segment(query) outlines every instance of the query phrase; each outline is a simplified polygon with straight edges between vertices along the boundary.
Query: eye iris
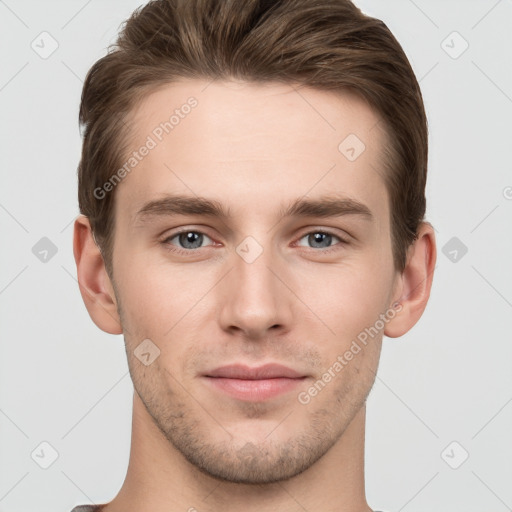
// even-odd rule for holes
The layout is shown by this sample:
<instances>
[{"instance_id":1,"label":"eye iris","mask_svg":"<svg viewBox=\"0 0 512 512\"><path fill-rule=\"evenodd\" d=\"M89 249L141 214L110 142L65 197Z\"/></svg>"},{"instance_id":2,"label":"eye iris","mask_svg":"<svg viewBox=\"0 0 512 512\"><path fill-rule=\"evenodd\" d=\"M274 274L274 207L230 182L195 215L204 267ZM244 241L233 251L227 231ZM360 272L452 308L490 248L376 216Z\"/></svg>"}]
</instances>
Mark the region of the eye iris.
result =
<instances>
[{"instance_id":1,"label":"eye iris","mask_svg":"<svg viewBox=\"0 0 512 512\"><path fill-rule=\"evenodd\" d=\"M332 236L326 233L315 233L311 235L309 235L309 241L313 243L313 245L317 243L328 242L327 248L329 246L332 239Z\"/></svg>"},{"instance_id":2,"label":"eye iris","mask_svg":"<svg viewBox=\"0 0 512 512\"><path fill-rule=\"evenodd\" d=\"M202 243L202 237L203 235L198 233L192 232L187 232L179 234L179 241L185 248L189 248L192 249L200 247ZM186 243L188 243L190 242L195 246L191 247L187 247Z\"/></svg>"}]
</instances>

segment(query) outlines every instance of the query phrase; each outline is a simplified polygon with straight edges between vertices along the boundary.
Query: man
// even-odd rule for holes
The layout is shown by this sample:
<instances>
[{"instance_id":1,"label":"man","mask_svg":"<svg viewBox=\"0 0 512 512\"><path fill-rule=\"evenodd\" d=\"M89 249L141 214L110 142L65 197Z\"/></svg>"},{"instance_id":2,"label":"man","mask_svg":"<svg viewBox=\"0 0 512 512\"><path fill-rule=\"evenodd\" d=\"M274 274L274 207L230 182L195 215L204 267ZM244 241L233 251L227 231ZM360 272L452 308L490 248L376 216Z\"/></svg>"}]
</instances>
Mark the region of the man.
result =
<instances>
[{"instance_id":1,"label":"man","mask_svg":"<svg viewBox=\"0 0 512 512\"><path fill-rule=\"evenodd\" d=\"M123 486L110 504L76 507L74 512L315 511L369 512L364 485L364 443L366 400L375 380L383 336L398 337L409 331L422 315L429 297L436 257L434 230L424 219L427 160L427 124L419 85L400 45L381 21L365 16L349 0L181 0L173 2L158 0L135 12L124 27L116 48L92 67L84 84L80 116L85 132L79 175L80 217L75 221L74 250L81 293L92 320L105 332L124 335L129 368L134 386L132 440L129 466Z\"/></svg>"}]
</instances>

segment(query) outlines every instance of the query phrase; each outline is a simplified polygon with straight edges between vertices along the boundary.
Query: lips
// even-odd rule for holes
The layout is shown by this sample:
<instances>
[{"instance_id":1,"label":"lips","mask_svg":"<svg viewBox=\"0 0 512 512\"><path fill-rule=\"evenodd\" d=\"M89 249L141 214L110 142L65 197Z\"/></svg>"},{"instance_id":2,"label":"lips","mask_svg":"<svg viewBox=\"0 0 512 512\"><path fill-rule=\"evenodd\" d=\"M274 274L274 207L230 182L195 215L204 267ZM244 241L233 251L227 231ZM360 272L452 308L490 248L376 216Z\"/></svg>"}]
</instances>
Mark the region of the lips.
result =
<instances>
[{"instance_id":1,"label":"lips","mask_svg":"<svg viewBox=\"0 0 512 512\"><path fill-rule=\"evenodd\" d=\"M218 377L235 379L256 380L278 378L290 378L292 379L304 377L305 375L285 366L277 364L268 364L258 367L253 368L243 365L235 364L221 367L207 373L207 377Z\"/></svg>"},{"instance_id":2,"label":"lips","mask_svg":"<svg viewBox=\"0 0 512 512\"><path fill-rule=\"evenodd\" d=\"M203 376L205 380L214 390L219 391L239 400L248 401L263 401L294 390L307 376L288 367L278 364L268 364L257 367L250 367L245 365L235 364L221 367L208 372Z\"/></svg>"}]
</instances>

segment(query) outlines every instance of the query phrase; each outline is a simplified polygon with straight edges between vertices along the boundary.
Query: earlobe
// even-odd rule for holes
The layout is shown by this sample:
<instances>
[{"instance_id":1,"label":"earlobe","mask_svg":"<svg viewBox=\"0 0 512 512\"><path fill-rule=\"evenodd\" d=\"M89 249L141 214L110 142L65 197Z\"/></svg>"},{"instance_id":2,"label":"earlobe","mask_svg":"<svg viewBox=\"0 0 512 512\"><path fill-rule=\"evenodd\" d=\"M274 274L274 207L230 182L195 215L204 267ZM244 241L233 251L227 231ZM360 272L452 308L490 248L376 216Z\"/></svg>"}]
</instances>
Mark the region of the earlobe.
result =
<instances>
[{"instance_id":1,"label":"earlobe","mask_svg":"<svg viewBox=\"0 0 512 512\"><path fill-rule=\"evenodd\" d=\"M384 331L384 335L393 338L402 336L410 330L420 319L426 307L430 295L437 254L434 229L430 223L423 222L418 231L418 237L410 247L408 252L406 266L401 276L402 285L400 295L393 301L400 303L400 308L394 308L397 312L394 318L388 322Z\"/></svg>"},{"instance_id":2,"label":"earlobe","mask_svg":"<svg viewBox=\"0 0 512 512\"><path fill-rule=\"evenodd\" d=\"M94 240L89 220L86 216L81 215L75 220L74 229L73 248L74 256L77 267L77 274L80 291L86 307L93 322L104 331L111 334L122 334L122 329L113 288L106 270L103 258L99 249Z\"/></svg>"}]
</instances>

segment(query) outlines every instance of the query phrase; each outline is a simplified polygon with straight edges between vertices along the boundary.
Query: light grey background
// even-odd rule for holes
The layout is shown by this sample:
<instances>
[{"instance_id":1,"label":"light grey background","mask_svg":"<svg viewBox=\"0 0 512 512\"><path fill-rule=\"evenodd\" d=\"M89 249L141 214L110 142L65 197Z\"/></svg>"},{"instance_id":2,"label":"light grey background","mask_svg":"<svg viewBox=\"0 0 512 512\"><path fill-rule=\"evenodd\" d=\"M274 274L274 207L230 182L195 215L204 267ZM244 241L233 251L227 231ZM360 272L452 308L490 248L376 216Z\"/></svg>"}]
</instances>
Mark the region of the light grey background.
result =
<instances>
[{"instance_id":1,"label":"light grey background","mask_svg":"<svg viewBox=\"0 0 512 512\"><path fill-rule=\"evenodd\" d=\"M512 1L357 0L364 12L384 20L403 46L422 86L430 128L430 156L427 217L437 231L438 260L430 302L420 322L400 339L385 339L378 376L368 401L366 482L369 505L390 512L512 511L512 313L512 166L510 156L512 129ZM72 250L72 223L78 213L76 171L81 143L77 120L82 81L88 69L114 40L120 24L140 3L135 0L0 1L0 50L1 168L0 215L2 238L0 289L1 326L0 385L0 512L68 512L75 504L110 501L123 483L130 447L132 386L121 336L106 335L91 322L79 293ZM58 252L45 254L44 236L51 240ZM59 47L49 56L40 54L51 50L54 39ZM53 449L59 456L46 470L40 466L52 462Z\"/></svg>"}]
</instances>

